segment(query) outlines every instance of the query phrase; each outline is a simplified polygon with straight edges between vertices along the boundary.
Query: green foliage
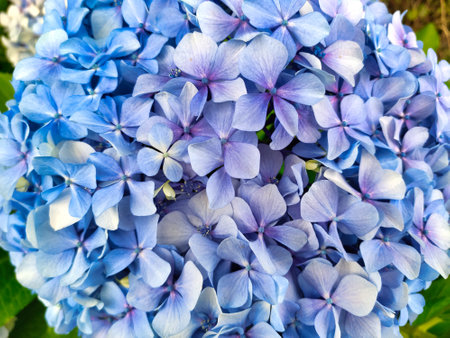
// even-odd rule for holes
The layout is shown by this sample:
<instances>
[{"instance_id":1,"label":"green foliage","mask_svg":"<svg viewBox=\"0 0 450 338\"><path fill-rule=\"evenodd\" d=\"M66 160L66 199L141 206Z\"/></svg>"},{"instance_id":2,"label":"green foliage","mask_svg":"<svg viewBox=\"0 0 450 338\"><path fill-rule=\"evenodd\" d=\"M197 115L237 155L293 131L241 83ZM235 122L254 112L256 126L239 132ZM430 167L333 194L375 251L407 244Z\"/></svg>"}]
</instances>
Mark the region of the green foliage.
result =
<instances>
[{"instance_id":1,"label":"green foliage","mask_svg":"<svg viewBox=\"0 0 450 338\"><path fill-rule=\"evenodd\" d=\"M410 325L401 328L402 335L406 338L417 338L440 337L448 336L450 333L450 279L446 280L442 278L432 282L431 286L421 294L425 297L426 303L423 313Z\"/></svg>"},{"instance_id":2,"label":"green foliage","mask_svg":"<svg viewBox=\"0 0 450 338\"><path fill-rule=\"evenodd\" d=\"M440 39L439 34L436 27L434 23L428 23L428 24L418 31L416 35L417 35L418 40L422 40L424 44L424 48L423 48L425 52L430 48L432 48L436 50L439 49L440 43Z\"/></svg>"},{"instance_id":3,"label":"green foliage","mask_svg":"<svg viewBox=\"0 0 450 338\"><path fill-rule=\"evenodd\" d=\"M0 249L0 280L2 283L0 290L0 326L2 326L8 321L18 314L26 305L30 303L35 296L27 289L23 287L17 282L13 268L9 260L9 255L4 251Z\"/></svg>"},{"instance_id":4,"label":"green foliage","mask_svg":"<svg viewBox=\"0 0 450 338\"><path fill-rule=\"evenodd\" d=\"M41 338L52 338L61 337L73 338L77 337L76 329L67 335L57 335L52 328L48 327L44 316L45 312L45 307L37 298L21 311L15 324L14 328L10 333L9 338L22 338L26 337Z\"/></svg>"},{"instance_id":5,"label":"green foliage","mask_svg":"<svg viewBox=\"0 0 450 338\"><path fill-rule=\"evenodd\" d=\"M14 94L14 90L10 82L12 77L11 74L4 73L0 73L0 111L3 112L7 110L7 108L5 104L8 100L12 99Z\"/></svg>"}]
</instances>

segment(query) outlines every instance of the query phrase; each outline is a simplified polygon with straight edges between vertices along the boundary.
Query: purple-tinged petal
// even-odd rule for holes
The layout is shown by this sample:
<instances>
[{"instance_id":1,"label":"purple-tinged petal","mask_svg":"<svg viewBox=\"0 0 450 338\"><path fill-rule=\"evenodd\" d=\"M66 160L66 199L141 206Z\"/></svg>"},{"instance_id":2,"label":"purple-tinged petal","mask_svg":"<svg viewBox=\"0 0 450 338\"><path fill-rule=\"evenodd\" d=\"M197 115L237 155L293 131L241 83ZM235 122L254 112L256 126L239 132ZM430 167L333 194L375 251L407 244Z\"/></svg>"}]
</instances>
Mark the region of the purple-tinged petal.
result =
<instances>
[{"instance_id":1,"label":"purple-tinged petal","mask_svg":"<svg viewBox=\"0 0 450 338\"><path fill-rule=\"evenodd\" d=\"M346 180L342 174L332 169L327 169L324 173L324 177L328 179L328 180L332 182L340 188L348 192L354 196L359 198L360 197L360 193L349 184Z\"/></svg>"},{"instance_id":2,"label":"purple-tinged petal","mask_svg":"<svg viewBox=\"0 0 450 338\"><path fill-rule=\"evenodd\" d=\"M392 262L397 269L401 272L409 279L413 280L417 278L419 274L420 270L421 262L421 256L417 250L412 247L408 245L397 243L390 243L390 246L392 254Z\"/></svg>"},{"instance_id":3,"label":"purple-tinged petal","mask_svg":"<svg viewBox=\"0 0 450 338\"><path fill-rule=\"evenodd\" d=\"M357 275L346 275L339 283L332 296L333 303L347 311L357 316L365 316L369 314L374 307L378 294L376 286L367 280Z\"/></svg>"},{"instance_id":4,"label":"purple-tinged petal","mask_svg":"<svg viewBox=\"0 0 450 338\"><path fill-rule=\"evenodd\" d=\"M183 298L183 300L188 310L193 310L196 304L201 292L203 284L203 278L201 273L194 263L191 261L187 261L184 266L181 274L175 285L178 292Z\"/></svg>"},{"instance_id":5,"label":"purple-tinged petal","mask_svg":"<svg viewBox=\"0 0 450 338\"><path fill-rule=\"evenodd\" d=\"M251 252L249 245L243 240L235 238L229 237L221 242L217 249L217 253L219 257L225 260L233 262L241 266L245 267L250 265L249 259Z\"/></svg>"},{"instance_id":6,"label":"purple-tinged petal","mask_svg":"<svg viewBox=\"0 0 450 338\"><path fill-rule=\"evenodd\" d=\"M430 136L428 129L423 127L414 127L406 132L403 138L402 143L402 151L406 153L406 152L413 151L413 150L418 148L422 148Z\"/></svg>"},{"instance_id":7,"label":"purple-tinged petal","mask_svg":"<svg viewBox=\"0 0 450 338\"><path fill-rule=\"evenodd\" d=\"M302 16L298 18L293 19L289 21L288 28L298 43L304 46L310 47L315 45L325 38L330 32L330 27L327 21L321 13L317 12L313 12Z\"/></svg>"},{"instance_id":8,"label":"purple-tinged petal","mask_svg":"<svg viewBox=\"0 0 450 338\"><path fill-rule=\"evenodd\" d=\"M448 250L450 246L450 231L447 220L441 215L436 213L432 213L428 218L425 229L427 232L427 236L433 243L439 247L444 250Z\"/></svg>"},{"instance_id":9,"label":"purple-tinged petal","mask_svg":"<svg viewBox=\"0 0 450 338\"><path fill-rule=\"evenodd\" d=\"M243 41L235 40L230 40L219 45L215 58L211 74L210 73L209 79L213 81L224 80L230 80L234 79L240 75L239 66L239 61L240 55L246 45Z\"/></svg>"},{"instance_id":10,"label":"purple-tinged petal","mask_svg":"<svg viewBox=\"0 0 450 338\"><path fill-rule=\"evenodd\" d=\"M255 240L249 242L249 246L255 255L258 260L258 262L265 271L269 274L273 274L277 273L277 268L279 268L272 259L270 253L264 240L264 236L260 236Z\"/></svg>"},{"instance_id":11,"label":"purple-tinged petal","mask_svg":"<svg viewBox=\"0 0 450 338\"><path fill-rule=\"evenodd\" d=\"M227 14L223 9L216 4L212 2L207 1L202 3L198 8L196 14L199 24L201 31L206 34L212 37L216 41L223 41L227 37L239 26L240 20Z\"/></svg>"},{"instance_id":12,"label":"purple-tinged petal","mask_svg":"<svg viewBox=\"0 0 450 338\"><path fill-rule=\"evenodd\" d=\"M210 82L208 86L211 92L213 102L237 101L239 98L247 93L246 87L244 81L240 78L236 78L238 79Z\"/></svg>"},{"instance_id":13,"label":"purple-tinged petal","mask_svg":"<svg viewBox=\"0 0 450 338\"><path fill-rule=\"evenodd\" d=\"M268 106L269 102L271 98L271 95L267 93L251 93L242 96L237 100L233 123L233 127L240 130L253 131L261 130L265 124Z\"/></svg>"},{"instance_id":14,"label":"purple-tinged petal","mask_svg":"<svg viewBox=\"0 0 450 338\"><path fill-rule=\"evenodd\" d=\"M167 279L171 271L171 265L160 257L150 249L145 249L138 254L138 259L140 270L143 280L153 288L161 286Z\"/></svg>"},{"instance_id":15,"label":"purple-tinged petal","mask_svg":"<svg viewBox=\"0 0 450 338\"><path fill-rule=\"evenodd\" d=\"M286 204L278 189L276 185L270 184L271 185L266 185L258 189L256 193L250 198L249 204L258 222L261 226L270 224L285 215L287 209Z\"/></svg>"},{"instance_id":16,"label":"purple-tinged petal","mask_svg":"<svg viewBox=\"0 0 450 338\"><path fill-rule=\"evenodd\" d=\"M283 126L286 131L292 136L296 135L298 131L298 115L293 105L278 96L274 96L273 100L275 113L278 119Z\"/></svg>"},{"instance_id":17,"label":"purple-tinged petal","mask_svg":"<svg viewBox=\"0 0 450 338\"><path fill-rule=\"evenodd\" d=\"M237 197L232 200L232 205L234 214L233 217L237 224L238 228L243 234L255 232L258 230L258 225L249 206L243 199Z\"/></svg>"},{"instance_id":18,"label":"purple-tinged petal","mask_svg":"<svg viewBox=\"0 0 450 338\"><path fill-rule=\"evenodd\" d=\"M208 78L211 70L218 47L214 40L205 34L195 32L185 35L184 37L180 42L175 50L173 58L176 65L184 72L198 79Z\"/></svg>"},{"instance_id":19,"label":"purple-tinged petal","mask_svg":"<svg viewBox=\"0 0 450 338\"><path fill-rule=\"evenodd\" d=\"M220 278L217 288L217 294L220 305L224 308L237 308L245 304L249 298L250 284L248 273L246 270L241 270L227 274Z\"/></svg>"},{"instance_id":20,"label":"purple-tinged petal","mask_svg":"<svg viewBox=\"0 0 450 338\"><path fill-rule=\"evenodd\" d=\"M234 198L235 192L231 177L227 174L224 168L220 168L220 169L213 173L209 179L206 188L206 190L209 202L209 207L212 209L216 209L224 207Z\"/></svg>"},{"instance_id":21,"label":"purple-tinged petal","mask_svg":"<svg viewBox=\"0 0 450 338\"><path fill-rule=\"evenodd\" d=\"M171 78L167 76L156 75L152 74L143 74L137 78L136 83L133 89L133 96L143 95L147 95L155 93L160 91L169 80Z\"/></svg>"},{"instance_id":22,"label":"purple-tinged petal","mask_svg":"<svg viewBox=\"0 0 450 338\"><path fill-rule=\"evenodd\" d=\"M366 120L366 116L365 112L364 101L357 95L347 95L342 99L341 104L341 111L342 121L346 121L349 125L355 125L360 124Z\"/></svg>"},{"instance_id":23,"label":"purple-tinged petal","mask_svg":"<svg viewBox=\"0 0 450 338\"><path fill-rule=\"evenodd\" d=\"M425 262L438 272L442 277L447 278L450 272L450 258L447 252L435 246L430 243L428 243L421 247L421 251L424 257Z\"/></svg>"},{"instance_id":24,"label":"purple-tinged petal","mask_svg":"<svg viewBox=\"0 0 450 338\"><path fill-rule=\"evenodd\" d=\"M185 303L182 297L181 297L174 292L172 292L167 299L166 303L159 310L156 314L153 320L152 325L153 328L158 335L164 337L174 335L181 332L189 323L191 317L190 312Z\"/></svg>"},{"instance_id":25,"label":"purple-tinged petal","mask_svg":"<svg viewBox=\"0 0 450 338\"><path fill-rule=\"evenodd\" d=\"M200 176L204 176L211 172L222 164L222 146L220 140L215 138L208 139L210 140L197 143L190 144L188 147L188 151L192 167L195 172Z\"/></svg>"},{"instance_id":26,"label":"purple-tinged petal","mask_svg":"<svg viewBox=\"0 0 450 338\"><path fill-rule=\"evenodd\" d=\"M126 299L129 304L143 311L153 311L159 306L164 293L166 292L164 287L156 288L152 288L145 283L142 279L137 279L134 277L130 279L130 287Z\"/></svg>"},{"instance_id":27,"label":"purple-tinged petal","mask_svg":"<svg viewBox=\"0 0 450 338\"><path fill-rule=\"evenodd\" d=\"M325 299L329 298L331 295L331 291L339 276L337 270L330 265L323 262L319 260L312 260L306 267L302 273L302 278L304 278L311 286L315 288L320 295Z\"/></svg>"},{"instance_id":28,"label":"purple-tinged petal","mask_svg":"<svg viewBox=\"0 0 450 338\"><path fill-rule=\"evenodd\" d=\"M326 48L324 51L325 55L322 60L324 64L325 64L353 86L355 85L355 76L363 67L363 54L358 44L353 41L343 41L339 40Z\"/></svg>"},{"instance_id":29,"label":"purple-tinged petal","mask_svg":"<svg viewBox=\"0 0 450 338\"><path fill-rule=\"evenodd\" d=\"M327 134L328 148L327 159L332 160L336 159L338 157L343 153L350 148L350 143L347 138L343 128L341 127L335 127L328 130Z\"/></svg>"},{"instance_id":30,"label":"purple-tinged petal","mask_svg":"<svg viewBox=\"0 0 450 338\"><path fill-rule=\"evenodd\" d=\"M324 96L325 92L325 88L323 84L318 77L310 73L303 73L296 76L284 85L277 89L277 95L287 100L306 105L312 105L318 103Z\"/></svg>"},{"instance_id":31,"label":"purple-tinged petal","mask_svg":"<svg viewBox=\"0 0 450 338\"><path fill-rule=\"evenodd\" d=\"M267 35L261 34L252 40L252 42L244 50L241 54L239 62L239 68L242 75L246 78L267 89L271 89L275 87L276 83L281 72L284 68L287 62L288 54L287 50L282 43L275 39L268 37Z\"/></svg>"},{"instance_id":32,"label":"purple-tinged petal","mask_svg":"<svg viewBox=\"0 0 450 338\"><path fill-rule=\"evenodd\" d=\"M301 230L290 226L284 225L279 225L281 226L276 226L265 229L265 234L283 244L293 251L299 251L307 242L307 238L305 233Z\"/></svg>"},{"instance_id":33,"label":"purple-tinged petal","mask_svg":"<svg viewBox=\"0 0 450 338\"><path fill-rule=\"evenodd\" d=\"M377 209L373 206L367 203L358 201L354 203L346 210L338 216L339 220L339 224L343 224L349 230L354 234L359 237L361 237L368 233L376 227L379 219Z\"/></svg>"},{"instance_id":34,"label":"purple-tinged petal","mask_svg":"<svg viewBox=\"0 0 450 338\"><path fill-rule=\"evenodd\" d=\"M288 52L288 59L291 60L294 58L298 50L298 49L297 45L289 31L286 26L279 26L271 35L271 37L274 38L283 43L283 44L286 48Z\"/></svg>"},{"instance_id":35,"label":"purple-tinged petal","mask_svg":"<svg viewBox=\"0 0 450 338\"><path fill-rule=\"evenodd\" d=\"M186 216L182 212L178 211L173 211L165 216L160 222L158 226L158 236L157 236L159 244L170 244L176 246L182 253L188 249L188 243L189 239L192 235L196 233L196 229L190 224Z\"/></svg>"},{"instance_id":36,"label":"purple-tinged petal","mask_svg":"<svg viewBox=\"0 0 450 338\"><path fill-rule=\"evenodd\" d=\"M371 313L364 317L355 316L347 312L344 316L344 328L347 334L351 334L351 337L368 338L381 338L381 325L379 317L375 313Z\"/></svg>"},{"instance_id":37,"label":"purple-tinged petal","mask_svg":"<svg viewBox=\"0 0 450 338\"><path fill-rule=\"evenodd\" d=\"M392 253L381 240L375 239L377 240L371 240L363 241L360 246L361 255L364 261L366 270L369 272L375 272L386 266L392 262L393 258Z\"/></svg>"},{"instance_id":38,"label":"purple-tinged petal","mask_svg":"<svg viewBox=\"0 0 450 338\"><path fill-rule=\"evenodd\" d=\"M276 6L272 0L264 0L260 1L256 0L247 0L242 3L242 10L245 16L249 18L251 24L255 27L261 29L267 29L275 27L280 25L282 20L279 10Z\"/></svg>"},{"instance_id":39,"label":"purple-tinged petal","mask_svg":"<svg viewBox=\"0 0 450 338\"><path fill-rule=\"evenodd\" d=\"M276 338L280 337L279 335L271 325L265 322L260 322L255 325L249 330L245 333L247 337L252 338L262 337L269 338Z\"/></svg>"},{"instance_id":40,"label":"purple-tinged petal","mask_svg":"<svg viewBox=\"0 0 450 338\"><path fill-rule=\"evenodd\" d=\"M303 197L301 201L301 213L303 219L313 222L326 222L332 220L336 215L338 204L338 191L336 185L329 181L323 180L314 183L309 190Z\"/></svg>"},{"instance_id":41,"label":"purple-tinged petal","mask_svg":"<svg viewBox=\"0 0 450 338\"><path fill-rule=\"evenodd\" d=\"M340 125L341 121L336 112L327 98L324 98L313 106L314 116L317 122L321 127L327 128L332 128Z\"/></svg>"},{"instance_id":42,"label":"purple-tinged petal","mask_svg":"<svg viewBox=\"0 0 450 338\"><path fill-rule=\"evenodd\" d=\"M302 298L298 300L300 306L299 313L299 319L307 325L314 325L314 320L317 315L327 304L324 299L316 299Z\"/></svg>"},{"instance_id":43,"label":"purple-tinged petal","mask_svg":"<svg viewBox=\"0 0 450 338\"><path fill-rule=\"evenodd\" d=\"M332 336L336 335L336 338L340 336L339 330L339 326L336 324L335 311L334 307L329 307L327 306L318 312L314 321L314 327L320 338L321 337L325 337Z\"/></svg>"},{"instance_id":44,"label":"purple-tinged petal","mask_svg":"<svg viewBox=\"0 0 450 338\"><path fill-rule=\"evenodd\" d=\"M226 172L232 177L236 178L249 179L254 178L257 174L258 176L259 168L260 155L258 149L253 145L245 143L231 142L227 142L224 146L224 167Z\"/></svg>"},{"instance_id":45,"label":"purple-tinged petal","mask_svg":"<svg viewBox=\"0 0 450 338\"><path fill-rule=\"evenodd\" d=\"M194 255L197 259L200 264L209 272L213 272L220 260L217 254L217 250L218 244L211 240L200 234L194 234L189 240L189 245Z\"/></svg>"},{"instance_id":46,"label":"purple-tinged petal","mask_svg":"<svg viewBox=\"0 0 450 338\"><path fill-rule=\"evenodd\" d=\"M382 168L378 160L372 155L364 151L361 158L358 181L362 194L368 194L369 198L374 199L390 199L399 200L403 199L406 191L406 186L400 174L388 169L382 169Z\"/></svg>"},{"instance_id":47,"label":"purple-tinged petal","mask_svg":"<svg viewBox=\"0 0 450 338\"><path fill-rule=\"evenodd\" d=\"M277 304L277 287L274 280L270 275L253 270L250 270L249 277L252 283L253 294L260 299L274 305Z\"/></svg>"},{"instance_id":48,"label":"purple-tinged petal","mask_svg":"<svg viewBox=\"0 0 450 338\"><path fill-rule=\"evenodd\" d=\"M394 228L400 231L404 230L404 222L401 210L395 205L388 202L371 201L371 204L376 207L379 214L379 226L381 227Z\"/></svg>"}]
</instances>

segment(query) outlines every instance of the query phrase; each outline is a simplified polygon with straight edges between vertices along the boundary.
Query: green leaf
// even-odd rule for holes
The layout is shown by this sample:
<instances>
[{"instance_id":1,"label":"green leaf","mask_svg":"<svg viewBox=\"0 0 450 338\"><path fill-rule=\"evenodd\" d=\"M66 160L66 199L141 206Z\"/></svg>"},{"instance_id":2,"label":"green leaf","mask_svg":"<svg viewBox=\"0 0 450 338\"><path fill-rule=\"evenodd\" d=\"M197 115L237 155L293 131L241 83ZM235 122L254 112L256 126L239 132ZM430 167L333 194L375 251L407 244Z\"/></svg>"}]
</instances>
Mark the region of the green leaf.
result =
<instances>
[{"instance_id":1,"label":"green leaf","mask_svg":"<svg viewBox=\"0 0 450 338\"><path fill-rule=\"evenodd\" d=\"M36 298L24 309L19 314L13 330L10 333L9 338L21 338L25 337L42 338L54 338L58 337L60 338L64 337L73 338L77 337L76 329L67 335L57 335L52 328L47 325L45 318L45 306Z\"/></svg>"},{"instance_id":2,"label":"green leaf","mask_svg":"<svg viewBox=\"0 0 450 338\"><path fill-rule=\"evenodd\" d=\"M439 49L440 41L439 33L438 32L434 23L428 23L428 24L417 32L417 38L422 41L423 41L424 45L424 51L426 52L429 48L433 48L435 50Z\"/></svg>"},{"instance_id":3,"label":"green leaf","mask_svg":"<svg viewBox=\"0 0 450 338\"><path fill-rule=\"evenodd\" d=\"M409 337L413 338L442 337L446 336L446 333L450 332L450 279L447 280L440 278L432 282L431 286L426 290L422 292L426 302L423 313L419 315L412 325L408 325L401 328L402 335L407 338Z\"/></svg>"},{"instance_id":4,"label":"green leaf","mask_svg":"<svg viewBox=\"0 0 450 338\"><path fill-rule=\"evenodd\" d=\"M7 108L5 104L8 100L12 99L14 95L14 90L11 84L10 83L12 77L11 74L5 73L0 73L0 111L3 112L7 110Z\"/></svg>"},{"instance_id":5,"label":"green leaf","mask_svg":"<svg viewBox=\"0 0 450 338\"><path fill-rule=\"evenodd\" d=\"M14 269L9 260L9 255L4 251L0 249L0 278L1 284L0 293L0 327L4 325L9 320L15 316L27 305L36 297L30 293L30 291L19 284L16 279Z\"/></svg>"}]
</instances>

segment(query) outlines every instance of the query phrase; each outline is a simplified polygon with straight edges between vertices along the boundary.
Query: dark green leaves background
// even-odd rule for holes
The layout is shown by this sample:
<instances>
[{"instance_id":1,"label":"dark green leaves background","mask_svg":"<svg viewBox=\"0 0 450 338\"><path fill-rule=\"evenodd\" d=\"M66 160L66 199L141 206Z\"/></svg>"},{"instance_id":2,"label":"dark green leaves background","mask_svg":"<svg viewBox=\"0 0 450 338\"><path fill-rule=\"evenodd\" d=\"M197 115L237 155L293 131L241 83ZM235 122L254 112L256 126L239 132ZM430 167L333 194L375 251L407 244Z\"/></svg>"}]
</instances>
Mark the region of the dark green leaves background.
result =
<instances>
[{"instance_id":1,"label":"dark green leaves background","mask_svg":"<svg viewBox=\"0 0 450 338\"><path fill-rule=\"evenodd\" d=\"M15 279L14 269L10 264L8 254L0 249L0 326L6 326L10 331L10 337L15 338L29 337L40 338L64 337L54 333L53 329L48 327L44 318L45 308L36 297L28 290L22 287ZM433 48L438 51L439 57L449 60L450 54L447 17L450 13L450 5L447 0L388 0L388 5L391 11L410 9L405 18L405 23L412 26L416 30L418 39L424 41L424 49ZM432 283L431 287L423 292L426 300L426 305L424 311L417 319L412 326L406 326L401 329L402 336L414 338L445 337L450 337L450 279L446 280L441 278ZM0 111L4 112L6 109L5 102L13 97L14 92L10 82L11 78L12 66L7 62L3 47L0 43ZM4 11L8 6L7 0L0 0L0 11ZM76 329L70 334L65 337L76 337ZM264 134L260 133L259 137L264 139ZM5 33L0 27L0 35ZM310 175L314 175L313 170Z\"/></svg>"}]
</instances>

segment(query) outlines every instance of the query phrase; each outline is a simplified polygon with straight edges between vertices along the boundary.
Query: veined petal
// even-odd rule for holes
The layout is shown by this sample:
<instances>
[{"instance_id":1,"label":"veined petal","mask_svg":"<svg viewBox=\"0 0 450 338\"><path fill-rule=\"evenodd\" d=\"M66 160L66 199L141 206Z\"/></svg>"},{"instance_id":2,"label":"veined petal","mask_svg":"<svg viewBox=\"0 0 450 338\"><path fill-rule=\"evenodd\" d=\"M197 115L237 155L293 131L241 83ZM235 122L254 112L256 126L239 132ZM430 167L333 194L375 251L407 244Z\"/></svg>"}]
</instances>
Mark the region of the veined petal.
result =
<instances>
[{"instance_id":1,"label":"veined petal","mask_svg":"<svg viewBox=\"0 0 450 338\"><path fill-rule=\"evenodd\" d=\"M237 101L236 106L233 122L233 127L240 130L250 131L254 131L261 130L264 126L266 119L267 111L269 102L271 98L271 95L267 93L250 93L240 97Z\"/></svg>"},{"instance_id":2,"label":"veined petal","mask_svg":"<svg viewBox=\"0 0 450 338\"><path fill-rule=\"evenodd\" d=\"M318 12L312 12L298 18L290 20L289 21L288 27L291 32L295 38L301 45L309 47L317 44L329 34L330 30L329 24L322 14Z\"/></svg>"},{"instance_id":3,"label":"veined petal","mask_svg":"<svg viewBox=\"0 0 450 338\"><path fill-rule=\"evenodd\" d=\"M275 87L279 75L284 68L287 62L288 54L286 47L282 43L275 39L262 34L255 37L248 46L241 54L239 62L239 68L242 75L246 78L267 89L271 89Z\"/></svg>"},{"instance_id":4,"label":"veined petal","mask_svg":"<svg viewBox=\"0 0 450 338\"><path fill-rule=\"evenodd\" d=\"M156 208L154 204L153 199L155 184L153 181L145 181L141 182L129 180L128 182L128 187L130 191L131 198L130 199L130 205L132 214L136 216L148 216L153 214L156 212Z\"/></svg>"},{"instance_id":5,"label":"veined petal","mask_svg":"<svg viewBox=\"0 0 450 338\"><path fill-rule=\"evenodd\" d=\"M346 275L339 283L332 296L332 300L336 305L357 316L365 316L369 314L374 307L378 293L376 286L367 280L357 275Z\"/></svg>"},{"instance_id":6,"label":"veined petal","mask_svg":"<svg viewBox=\"0 0 450 338\"><path fill-rule=\"evenodd\" d=\"M227 14L223 9L216 4L212 2L202 2L195 13L197 17L201 31L206 34L212 37L216 41L222 41L228 36L239 26L240 20Z\"/></svg>"},{"instance_id":7,"label":"veined petal","mask_svg":"<svg viewBox=\"0 0 450 338\"><path fill-rule=\"evenodd\" d=\"M161 286L167 279L171 271L171 265L160 257L150 249L145 249L139 253L137 258L139 265L141 274L144 281L149 285L154 288Z\"/></svg>"},{"instance_id":8,"label":"veined petal","mask_svg":"<svg viewBox=\"0 0 450 338\"><path fill-rule=\"evenodd\" d=\"M298 131L298 115L296 110L293 105L278 96L274 96L273 100L274 106L274 110L277 117L284 128L291 136L295 136Z\"/></svg>"},{"instance_id":9,"label":"veined petal","mask_svg":"<svg viewBox=\"0 0 450 338\"><path fill-rule=\"evenodd\" d=\"M222 146L220 140L213 138L209 139L209 140L197 143L190 144L188 147L188 151L191 163L193 169L198 175L202 176L206 175L218 167L222 164Z\"/></svg>"},{"instance_id":10,"label":"veined petal","mask_svg":"<svg viewBox=\"0 0 450 338\"><path fill-rule=\"evenodd\" d=\"M252 25L257 28L264 29L272 28L281 24L282 21L281 14L278 9L273 0L247 0L242 3L242 10L245 16L249 18Z\"/></svg>"},{"instance_id":11,"label":"veined petal","mask_svg":"<svg viewBox=\"0 0 450 338\"><path fill-rule=\"evenodd\" d=\"M225 275L219 280L217 288L217 293L220 305L224 308L237 308L245 304L249 298L250 282L247 270L239 270Z\"/></svg>"},{"instance_id":12,"label":"veined petal","mask_svg":"<svg viewBox=\"0 0 450 338\"><path fill-rule=\"evenodd\" d=\"M161 166L161 164L164 158L162 153L158 152L153 149L149 148L142 148L137 155L137 161L139 168L145 175L149 176L153 176L157 174Z\"/></svg>"},{"instance_id":13,"label":"veined petal","mask_svg":"<svg viewBox=\"0 0 450 338\"><path fill-rule=\"evenodd\" d=\"M284 85L277 89L277 95L287 100L306 105L312 105L318 103L324 96L325 92L325 88L323 84L318 77L310 73L303 73L296 76Z\"/></svg>"},{"instance_id":14,"label":"veined petal","mask_svg":"<svg viewBox=\"0 0 450 338\"><path fill-rule=\"evenodd\" d=\"M173 58L175 63L181 70L198 79L208 78L211 70L218 47L214 40L205 34L195 32L185 35L184 37L180 42L175 50Z\"/></svg>"},{"instance_id":15,"label":"veined petal","mask_svg":"<svg viewBox=\"0 0 450 338\"><path fill-rule=\"evenodd\" d=\"M233 142L229 142L224 145L224 163L225 171L232 177L236 178L249 179L254 178L258 174L259 170L260 155L258 149L253 145L245 143Z\"/></svg>"}]
</instances>

